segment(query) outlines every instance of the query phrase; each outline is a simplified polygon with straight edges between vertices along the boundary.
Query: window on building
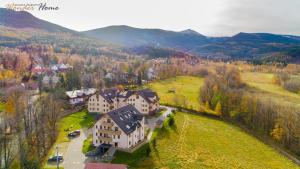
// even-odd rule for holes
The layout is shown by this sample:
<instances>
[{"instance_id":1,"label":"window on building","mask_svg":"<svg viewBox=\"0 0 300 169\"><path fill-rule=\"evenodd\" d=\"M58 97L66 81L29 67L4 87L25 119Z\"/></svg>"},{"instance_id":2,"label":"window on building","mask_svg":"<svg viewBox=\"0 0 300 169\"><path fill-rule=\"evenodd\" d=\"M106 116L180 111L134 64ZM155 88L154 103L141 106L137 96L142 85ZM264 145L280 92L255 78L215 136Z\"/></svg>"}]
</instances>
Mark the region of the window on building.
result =
<instances>
[{"instance_id":1,"label":"window on building","mask_svg":"<svg viewBox=\"0 0 300 169\"><path fill-rule=\"evenodd\" d=\"M107 119L107 122L110 123L111 121L111 119Z\"/></svg>"},{"instance_id":2,"label":"window on building","mask_svg":"<svg viewBox=\"0 0 300 169\"><path fill-rule=\"evenodd\" d=\"M118 131L118 127L115 127L115 131Z\"/></svg>"},{"instance_id":3,"label":"window on building","mask_svg":"<svg viewBox=\"0 0 300 169\"><path fill-rule=\"evenodd\" d=\"M118 135L118 139L120 139L120 135Z\"/></svg>"}]
</instances>

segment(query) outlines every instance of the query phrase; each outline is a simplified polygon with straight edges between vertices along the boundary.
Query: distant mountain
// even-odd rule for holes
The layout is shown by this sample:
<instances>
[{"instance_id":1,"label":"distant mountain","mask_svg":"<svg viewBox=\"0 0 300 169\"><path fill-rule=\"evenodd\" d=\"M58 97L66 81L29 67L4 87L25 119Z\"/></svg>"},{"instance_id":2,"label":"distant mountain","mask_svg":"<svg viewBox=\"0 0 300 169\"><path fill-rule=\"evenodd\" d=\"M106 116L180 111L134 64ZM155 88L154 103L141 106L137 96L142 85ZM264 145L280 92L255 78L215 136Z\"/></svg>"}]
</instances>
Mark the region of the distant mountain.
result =
<instances>
[{"instance_id":1,"label":"distant mountain","mask_svg":"<svg viewBox=\"0 0 300 169\"><path fill-rule=\"evenodd\" d=\"M175 49L188 50L192 49L195 47L209 42L207 38L201 34L189 31L180 32L168 31L160 29L140 29L122 25L123 26L112 26L91 30L83 32L85 34L90 37L96 38L110 42L119 44L128 47L139 46L143 46L147 45L149 46L164 47L177 48Z\"/></svg>"},{"instance_id":2,"label":"distant mountain","mask_svg":"<svg viewBox=\"0 0 300 169\"><path fill-rule=\"evenodd\" d=\"M2 26L16 28L20 29L21 28L27 28L43 30L50 32L64 32L75 33L75 31L71 30L55 24L37 18L28 12L24 11L15 11L8 9L4 8L0 8L0 25Z\"/></svg>"},{"instance_id":3,"label":"distant mountain","mask_svg":"<svg viewBox=\"0 0 300 169\"><path fill-rule=\"evenodd\" d=\"M286 44L291 43L300 43L300 37L284 35L279 35L267 33L240 33L236 35L226 40L229 40L227 41L240 42L247 42L264 43L282 43Z\"/></svg>"},{"instance_id":4,"label":"distant mountain","mask_svg":"<svg viewBox=\"0 0 300 169\"><path fill-rule=\"evenodd\" d=\"M15 11L3 8L0 8L0 46L14 47L22 45L27 45L32 43L47 44L56 44L57 51L61 47L68 47L72 49L73 53L77 53L86 55L91 54L97 55L107 52L105 48L109 46L110 50L123 48L127 52L131 52L135 54L146 55L152 57L166 57L170 55L176 55L182 51L184 55L189 54L206 58L223 59L238 59L251 60L284 61L289 62L300 61L300 37L289 35L279 35L267 33L246 33L242 32L230 37L208 37L190 29L178 32L159 29L142 29L123 25L119 26L112 26L81 32L77 32L72 30L40 19L27 12L21 11Z\"/></svg>"},{"instance_id":5,"label":"distant mountain","mask_svg":"<svg viewBox=\"0 0 300 169\"><path fill-rule=\"evenodd\" d=\"M189 52L200 54L204 56L209 56L213 58L219 58L223 57L228 58L252 60L264 60L264 58L268 58L268 61L272 61L272 57L274 60L278 60L278 58L284 58L288 62L297 60L300 60L300 37L296 36L284 35L279 35L267 33L240 33L231 37L219 38L212 38L211 43L204 45L200 45Z\"/></svg>"},{"instance_id":6,"label":"distant mountain","mask_svg":"<svg viewBox=\"0 0 300 169\"><path fill-rule=\"evenodd\" d=\"M188 30L181 31L181 33L192 35L199 36L204 36L202 34L198 33L198 32L191 29L186 29Z\"/></svg>"}]
</instances>

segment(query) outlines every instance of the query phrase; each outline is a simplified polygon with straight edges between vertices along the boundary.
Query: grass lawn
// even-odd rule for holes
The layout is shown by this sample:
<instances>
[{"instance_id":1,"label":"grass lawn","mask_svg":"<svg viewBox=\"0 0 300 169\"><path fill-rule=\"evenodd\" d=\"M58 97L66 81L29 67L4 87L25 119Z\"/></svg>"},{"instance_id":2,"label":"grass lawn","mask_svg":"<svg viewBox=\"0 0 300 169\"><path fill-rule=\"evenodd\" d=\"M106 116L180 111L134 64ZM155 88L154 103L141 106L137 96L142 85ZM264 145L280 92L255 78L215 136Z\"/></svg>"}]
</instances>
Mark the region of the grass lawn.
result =
<instances>
[{"instance_id":1,"label":"grass lawn","mask_svg":"<svg viewBox=\"0 0 300 169\"><path fill-rule=\"evenodd\" d=\"M174 97L181 98L185 97L187 100L187 104L186 108L192 109L195 110L199 110L200 105L199 104L199 92L200 88L203 84L204 80L204 78L195 77L189 76L180 76L176 77L151 83L146 86L157 92L160 98L160 103L164 104L175 105ZM175 92L170 92L170 90L172 90Z\"/></svg>"},{"instance_id":2,"label":"grass lawn","mask_svg":"<svg viewBox=\"0 0 300 169\"><path fill-rule=\"evenodd\" d=\"M50 151L48 155L49 156L53 155L54 154L56 145L58 145L59 149L59 153L64 153L67 149L70 140L67 136L67 134L71 131L78 130L84 128L91 128L94 123L94 115L91 114L86 111L88 110L82 110L84 111L77 112L73 114L69 115L65 117L59 121L59 133L55 144ZM50 166L47 164L43 167L46 168L51 168L54 166ZM80 149L83 147L79 147Z\"/></svg>"},{"instance_id":3,"label":"grass lawn","mask_svg":"<svg viewBox=\"0 0 300 169\"><path fill-rule=\"evenodd\" d=\"M248 73L242 73L241 76L242 76L242 80L247 83L250 87L249 91L255 94L259 94L262 97L271 98L283 103L290 103L295 104L300 106L300 94L290 92L286 90L280 86L273 83L273 74L269 73L268 73L246 72Z\"/></svg>"},{"instance_id":4,"label":"grass lawn","mask_svg":"<svg viewBox=\"0 0 300 169\"><path fill-rule=\"evenodd\" d=\"M69 141L67 134L71 131L72 131L84 128L91 128L94 123L94 116L86 111L87 110L82 110L84 111L77 112L68 116L64 117L59 123L59 134L57 139L57 143L68 141Z\"/></svg>"},{"instance_id":5,"label":"grass lawn","mask_svg":"<svg viewBox=\"0 0 300 169\"><path fill-rule=\"evenodd\" d=\"M131 154L119 152L115 153L117 158L112 163L123 163L127 164L133 168L156 168L177 169L185 168L190 169L195 168L214 168L231 169L235 168L252 169L298 169L300 168L268 146L234 126L228 124L222 121L212 119L205 117L190 114L180 113L176 113L175 118L176 127L168 128L158 131L156 140L157 144L156 149L151 145L151 150L150 157L146 157L147 148L146 146Z\"/></svg>"},{"instance_id":6,"label":"grass lawn","mask_svg":"<svg viewBox=\"0 0 300 169\"><path fill-rule=\"evenodd\" d=\"M90 136L86 139L85 139L83 144L82 151L84 154L88 152L94 150L92 149L96 149L95 148L92 143L92 136Z\"/></svg>"}]
</instances>

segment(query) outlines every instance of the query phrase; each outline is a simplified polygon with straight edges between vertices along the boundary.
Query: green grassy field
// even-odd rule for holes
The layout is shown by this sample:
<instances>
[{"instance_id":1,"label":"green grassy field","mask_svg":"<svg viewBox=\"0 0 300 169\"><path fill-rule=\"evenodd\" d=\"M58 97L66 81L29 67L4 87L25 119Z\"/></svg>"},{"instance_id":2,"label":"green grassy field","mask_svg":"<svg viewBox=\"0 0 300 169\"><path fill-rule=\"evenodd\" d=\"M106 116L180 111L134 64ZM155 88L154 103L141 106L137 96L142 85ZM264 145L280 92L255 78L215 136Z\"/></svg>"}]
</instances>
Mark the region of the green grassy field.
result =
<instances>
[{"instance_id":1,"label":"green grassy field","mask_svg":"<svg viewBox=\"0 0 300 169\"><path fill-rule=\"evenodd\" d=\"M199 92L200 88L203 84L204 80L203 78L187 76L179 76L177 77L171 78L166 80L154 82L147 85L147 87L148 87L157 92L160 98L160 103L164 104L175 105L174 97L179 98L186 98L187 102L186 106L184 107L195 110L199 110L200 105L199 104ZM172 90L175 92L170 92L170 90Z\"/></svg>"},{"instance_id":2,"label":"green grassy field","mask_svg":"<svg viewBox=\"0 0 300 169\"><path fill-rule=\"evenodd\" d=\"M94 116L89 113L85 110L70 115L63 118L59 123L59 134L57 140L58 143L66 141L69 141L67 134L71 131L77 130L85 127L87 128L91 127L94 123Z\"/></svg>"},{"instance_id":3,"label":"green grassy field","mask_svg":"<svg viewBox=\"0 0 300 169\"><path fill-rule=\"evenodd\" d=\"M258 94L262 97L271 98L278 101L282 103L291 103L300 106L300 94L290 92L286 90L280 86L273 83L273 74L269 73L267 73L247 72L249 73L243 73L241 74L242 78L242 80L248 84L251 88L248 90L256 94Z\"/></svg>"},{"instance_id":4,"label":"green grassy field","mask_svg":"<svg viewBox=\"0 0 300 169\"><path fill-rule=\"evenodd\" d=\"M157 144L156 148L150 145L151 149L150 157L143 158L140 156L145 155L145 148L143 148L131 156L125 153L123 154L119 154L119 157L125 157L112 162L128 163L133 168L154 168L177 169L185 168L189 169L214 168L229 169L233 168L254 169L296 169L300 168L268 146L251 136L242 131L238 128L221 121L200 116L182 113L176 113L175 118L176 127L169 128L159 131L157 137ZM128 161L124 161L124 159L128 159Z\"/></svg>"},{"instance_id":5,"label":"green grassy field","mask_svg":"<svg viewBox=\"0 0 300 169\"><path fill-rule=\"evenodd\" d=\"M52 149L52 150L49 151L48 156L50 156L54 154L56 145L58 145L59 149L59 153L65 154L63 153L66 151L70 141L67 135L70 131L78 130L83 128L87 128L91 127L94 123L94 116L89 113L85 110L78 112L65 117L59 121L59 133L55 144ZM52 168L54 167L47 164L45 164L44 168ZM77 147L80 149L82 149L82 147Z\"/></svg>"}]
</instances>

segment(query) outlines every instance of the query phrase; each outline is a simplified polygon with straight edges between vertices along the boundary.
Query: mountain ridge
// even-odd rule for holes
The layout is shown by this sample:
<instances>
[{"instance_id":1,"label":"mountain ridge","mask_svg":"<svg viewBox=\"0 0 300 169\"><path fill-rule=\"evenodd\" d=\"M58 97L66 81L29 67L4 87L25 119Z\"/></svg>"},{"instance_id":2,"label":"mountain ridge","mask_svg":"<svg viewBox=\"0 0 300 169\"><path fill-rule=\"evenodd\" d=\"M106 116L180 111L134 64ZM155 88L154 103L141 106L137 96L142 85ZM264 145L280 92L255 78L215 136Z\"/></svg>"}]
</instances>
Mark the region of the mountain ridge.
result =
<instances>
[{"instance_id":1,"label":"mountain ridge","mask_svg":"<svg viewBox=\"0 0 300 169\"><path fill-rule=\"evenodd\" d=\"M281 58L290 58L290 60L300 60L300 36L290 35L282 35L267 33L248 33L242 32L230 37L209 37L201 34L191 29L180 31L174 31L159 29L153 29L137 28L125 25L115 25L79 32L58 25L38 18L27 12L21 11L15 11L3 8L0 8L0 26L15 28L21 31L22 29L27 28L37 29L53 33L65 33L90 40L88 41L98 40L110 44L115 44L124 48L138 49L141 45L141 49L133 51L149 52L155 54L157 49L161 53L173 53L171 52L166 52L172 49L181 51L198 56L202 56L208 58L222 58L245 59L259 59L272 56L285 56ZM51 34L51 36L60 36L55 34ZM9 39L9 37L5 37L1 39ZM40 42L36 38L34 42ZM53 40L62 38L56 37ZM0 27L0 33L2 28ZM148 48L152 46L154 48ZM13 44L8 45L13 46ZM146 48L145 46L150 46Z\"/></svg>"}]
</instances>

